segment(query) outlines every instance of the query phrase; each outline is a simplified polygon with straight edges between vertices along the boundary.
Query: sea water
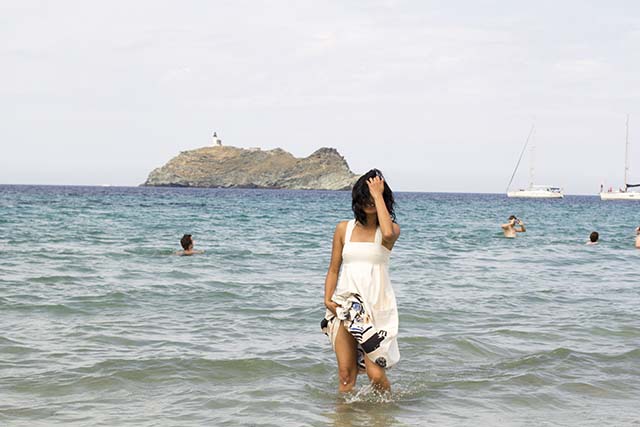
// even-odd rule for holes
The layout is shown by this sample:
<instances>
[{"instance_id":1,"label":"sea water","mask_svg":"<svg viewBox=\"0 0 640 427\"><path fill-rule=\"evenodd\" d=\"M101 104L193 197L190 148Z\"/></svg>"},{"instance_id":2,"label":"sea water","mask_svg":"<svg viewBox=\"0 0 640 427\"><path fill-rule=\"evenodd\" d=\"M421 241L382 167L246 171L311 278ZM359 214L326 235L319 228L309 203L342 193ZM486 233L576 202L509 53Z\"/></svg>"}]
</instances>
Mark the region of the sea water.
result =
<instances>
[{"instance_id":1,"label":"sea water","mask_svg":"<svg viewBox=\"0 0 640 427\"><path fill-rule=\"evenodd\" d=\"M336 362L327 337L321 334L324 279L329 262L333 232L338 221L352 218L349 192L201 189L2 186L0 190L0 425L174 426L229 425L317 426L458 425L613 426L640 425L640 250L634 248L634 229L640 224L639 203L601 202L597 197L568 197L564 200L512 200L500 195L397 193L397 219L403 232L392 253L390 272L399 307L401 362L388 372L394 390L387 396L372 391L363 375L353 393L338 395ZM523 219L528 230L513 240L502 237L500 226L512 213ZM182 234L193 234L197 247L206 253L192 257L175 256ZM590 231L597 230L602 238L598 246L585 246Z\"/></svg>"}]
</instances>

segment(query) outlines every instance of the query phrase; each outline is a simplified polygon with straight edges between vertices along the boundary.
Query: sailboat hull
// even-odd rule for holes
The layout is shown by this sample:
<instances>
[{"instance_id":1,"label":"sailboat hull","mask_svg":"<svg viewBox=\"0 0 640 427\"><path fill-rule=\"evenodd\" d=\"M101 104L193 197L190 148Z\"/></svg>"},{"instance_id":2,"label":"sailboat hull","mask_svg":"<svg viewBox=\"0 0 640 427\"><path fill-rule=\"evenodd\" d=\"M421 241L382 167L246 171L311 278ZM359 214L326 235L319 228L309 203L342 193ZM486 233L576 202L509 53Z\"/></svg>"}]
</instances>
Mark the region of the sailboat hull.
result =
<instances>
[{"instance_id":1,"label":"sailboat hull","mask_svg":"<svg viewBox=\"0 0 640 427\"><path fill-rule=\"evenodd\" d=\"M533 155L534 145L531 146L531 152L529 181L530 183L528 189L522 189L514 191L508 191L515 176L530 139L534 133L535 125L532 125L531 129L528 135L517 162L508 185L507 186L507 197L512 198L550 199L562 199L564 196L560 187L543 185L534 185L533 170L534 170L533 163Z\"/></svg>"},{"instance_id":2,"label":"sailboat hull","mask_svg":"<svg viewBox=\"0 0 640 427\"><path fill-rule=\"evenodd\" d=\"M600 195L601 200L640 200L640 192L619 191L615 191L603 192L601 190ZM628 180L629 160L629 115L627 115L626 124L625 156L624 183L624 189L626 190L629 184ZM636 185L631 186L635 187Z\"/></svg>"},{"instance_id":3,"label":"sailboat hull","mask_svg":"<svg viewBox=\"0 0 640 427\"><path fill-rule=\"evenodd\" d=\"M506 193L509 198L519 198L556 199L561 199L564 197L563 193L559 192L546 191L542 190L521 190L517 191L510 191Z\"/></svg>"},{"instance_id":4,"label":"sailboat hull","mask_svg":"<svg viewBox=\"0 0 640 427\"><path fill-rule=\"evenodd\" d=\"M614 192L601 192L600 195L601 200L636 200L640 201L640 192L621 192L618 191Z\"/></svg>"}]
</instances>

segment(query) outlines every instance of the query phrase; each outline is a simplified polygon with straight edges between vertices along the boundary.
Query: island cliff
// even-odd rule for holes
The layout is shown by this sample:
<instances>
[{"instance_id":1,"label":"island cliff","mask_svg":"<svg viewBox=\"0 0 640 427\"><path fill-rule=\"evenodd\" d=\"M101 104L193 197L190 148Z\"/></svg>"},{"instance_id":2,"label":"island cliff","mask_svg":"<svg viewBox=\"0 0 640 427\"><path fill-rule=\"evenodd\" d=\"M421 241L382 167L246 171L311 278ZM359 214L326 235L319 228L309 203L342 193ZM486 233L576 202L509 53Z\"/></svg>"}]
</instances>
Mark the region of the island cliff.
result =
<instances>
[{"instance_id":1,"label":"island cliff","mask_svg":"<svg viewBox=\"0 0 640 427\"><path fill-rule=\"evenodd\" d=\"M143 186L217 187L228 188L309 189L342 190L350 189L357 179L357 175L351 172L345 159L333 148L321 148L306 158L298 158L279 148L264 151L258 148L246 149L235 147L219 145L208 147L182 152L163 166L152 171Z\"/></svg>"}]
</instances>

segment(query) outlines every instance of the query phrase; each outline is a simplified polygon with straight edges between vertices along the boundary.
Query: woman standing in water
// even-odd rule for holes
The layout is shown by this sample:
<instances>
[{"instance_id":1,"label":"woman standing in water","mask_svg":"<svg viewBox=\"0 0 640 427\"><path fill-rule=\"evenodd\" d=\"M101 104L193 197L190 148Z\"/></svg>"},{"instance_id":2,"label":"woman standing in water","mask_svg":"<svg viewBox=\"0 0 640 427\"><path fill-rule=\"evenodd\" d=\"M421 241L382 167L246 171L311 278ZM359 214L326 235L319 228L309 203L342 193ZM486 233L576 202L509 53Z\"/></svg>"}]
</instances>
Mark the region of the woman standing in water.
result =
<instances>
[{"instance_id":1,"label":"woman standing in water","mask_svg":"<svg viewBox=\"0 0 640 427\"><path fill-rule=\"evenodd\" d=\"M379 170L373 169L358 179L352 191L352 207L355 219L338 223L334 234L331 260L325 283L324 299L327 310L321 325L323 330L330 338L338 362L339 392L348 392L354 388L358 371L365 371L374 387L383 391L390 391L390 385L385 369L394 365L400 358L396 337L398 332L398 316L395 296L389 280L388 265L391 251L400 234L400 226L395 223L394 202L393 194Z\"/></svg>"}]
</instances>

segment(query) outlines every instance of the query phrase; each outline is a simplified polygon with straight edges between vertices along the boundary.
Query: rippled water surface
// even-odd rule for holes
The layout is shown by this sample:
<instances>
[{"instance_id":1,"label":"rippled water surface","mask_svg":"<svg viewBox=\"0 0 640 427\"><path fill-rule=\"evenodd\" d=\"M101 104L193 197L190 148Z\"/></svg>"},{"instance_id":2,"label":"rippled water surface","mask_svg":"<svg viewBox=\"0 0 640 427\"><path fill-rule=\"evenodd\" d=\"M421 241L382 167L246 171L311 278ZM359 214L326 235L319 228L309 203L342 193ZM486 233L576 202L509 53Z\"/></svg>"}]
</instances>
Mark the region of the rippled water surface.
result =
<instances>
[{"instance_id":1,"label":"rippled water surface","mask_svg":"<svg viewBox=\"0 0 640 427\"><path fill-rule=\"evenodd\" d=\"M397 214L403 233L392 254L391 275L399 305L401 362L389 372L394 392L383 397L371 391L361 376L356 393L338 396L336 364L329 342L320 331L324 277L329 260L332 234L337 221L350 218L350 193L243 190L0 186L0 425L69 425L194 426L207 425L342 426L433 425L640 426L640 251L633 248L634 229L640 222L640 203L602 202L594 197L569 197L562 201L516 201L497 195L397 193ZM502 239L499 226L512 212L525 220L529 231L514 240ZM204 255L185 257L173 256L182 233L192 233ZM601 245L585 246L589 232L600 231Z\"/></svg>"}]
</instances>

